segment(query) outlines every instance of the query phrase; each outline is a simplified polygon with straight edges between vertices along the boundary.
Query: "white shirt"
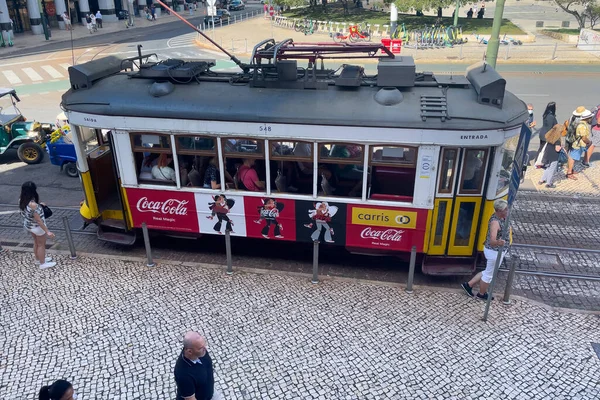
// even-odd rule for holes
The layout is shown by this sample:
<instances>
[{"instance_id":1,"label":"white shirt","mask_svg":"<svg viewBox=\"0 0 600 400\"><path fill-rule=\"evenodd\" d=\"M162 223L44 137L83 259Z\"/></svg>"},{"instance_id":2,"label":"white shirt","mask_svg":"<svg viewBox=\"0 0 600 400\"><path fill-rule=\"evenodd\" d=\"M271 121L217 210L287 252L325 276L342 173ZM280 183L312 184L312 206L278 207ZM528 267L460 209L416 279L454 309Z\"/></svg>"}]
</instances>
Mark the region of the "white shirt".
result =
<instances>
[{"instance_id":1,"label":"white shirt","mask_svg":"<svg viewBox=\"0 0 600 400\"><path fill-rule=\"evenodd\" d=\"M176 175L174 169L168 166L160 167L156 164L152 169L152 174L153 178L159 180L172 181L176 181Z\"/></svg>"}]
</instances>

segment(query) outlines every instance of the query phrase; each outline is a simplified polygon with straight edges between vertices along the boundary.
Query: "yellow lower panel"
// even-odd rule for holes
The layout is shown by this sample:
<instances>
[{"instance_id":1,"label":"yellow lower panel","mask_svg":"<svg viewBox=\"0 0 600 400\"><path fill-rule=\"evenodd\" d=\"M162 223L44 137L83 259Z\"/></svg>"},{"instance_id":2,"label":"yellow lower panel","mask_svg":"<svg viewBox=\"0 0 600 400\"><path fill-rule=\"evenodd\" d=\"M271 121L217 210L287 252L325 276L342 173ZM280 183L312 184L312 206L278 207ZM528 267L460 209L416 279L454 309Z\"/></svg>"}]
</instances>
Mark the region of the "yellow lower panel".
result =
<instances>
[{"instance_id":1,"label":"yellow lower panel","mask_svg":"<svg viewBox=\"0 0 600 400\"><path fill-rule=\"evenodd\" d=\"M455 200L454 211L452 221L452 226L450 230L450 239L447 254L455 256L472 256L475 244L476 232L479 221L479 214L482 201L482 197L457 197Z\"/></svg>"},{"instance_id":2,"label":"yellow lower panel","mask_svg":"<svg viewBox=\"0 0 600 400\"><path fill-rule=\"evenodd\" d=\"M120 186L120 188L122 201L126 214L126 222L128 229L132 229L133 227L133 221L127 195L127 193L124 187ZM120 185L120 181L119 180L119 185Z\"/></svg>"},{"instance_id":3,"label":"yellow lower panel","mask_svg":"<svg viewBox=\"0 0 600 400\"><path fill-rule=\"evenodd\" d=\"M102 216L103 220L111 219L118 220L123 220L124 218L122 210L105 210L102 212Z\"/></svg>"},{"instance_id":4,"label":"yellow lower panel","mask_svg":"<svg viewBox=\"0 0 600 400\"><path fill-rule=\"evenodd\" d=\"M87 219L93 220L99 217L99 212L96 200L96 198L90 172L86 171L81 173L80 174L86 201L87 204L82 205L80 212L83 217Z\"/></svg>"},{"instance_id":5,"label":"yellow lower panel","mask_svg":"<svg viewBox=\"0 0 600 400\"><path fill-rule=\"evenodd\" d=\"M431 221L433 216L434 210L429 210L427 214L427 218L425 235L423 245L423 253L427 254L428 250L430 237L432 233L431 225Z\"/></svg>"}]
</instances>

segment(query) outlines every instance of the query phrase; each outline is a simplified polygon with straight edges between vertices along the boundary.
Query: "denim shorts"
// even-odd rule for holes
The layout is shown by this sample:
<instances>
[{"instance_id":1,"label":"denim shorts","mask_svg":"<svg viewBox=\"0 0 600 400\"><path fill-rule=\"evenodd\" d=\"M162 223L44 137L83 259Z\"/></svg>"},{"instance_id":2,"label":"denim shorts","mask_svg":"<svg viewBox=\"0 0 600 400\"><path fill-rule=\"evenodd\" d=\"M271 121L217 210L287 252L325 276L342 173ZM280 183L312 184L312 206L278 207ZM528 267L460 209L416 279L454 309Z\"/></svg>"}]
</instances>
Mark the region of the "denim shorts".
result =
<instances>
[{"instance_id":1,"label":"denim shorts","mask_svg":"<svg viewBox=\"0 0 600 400\"><path fill-rule=\"evenodd\" d=\"M586 147L582 147L578 149L572 149L569 151L569 155L573 160L577 161L581 160L582 156L584 155L586 151Z\"/></svg>"}]
</instances>

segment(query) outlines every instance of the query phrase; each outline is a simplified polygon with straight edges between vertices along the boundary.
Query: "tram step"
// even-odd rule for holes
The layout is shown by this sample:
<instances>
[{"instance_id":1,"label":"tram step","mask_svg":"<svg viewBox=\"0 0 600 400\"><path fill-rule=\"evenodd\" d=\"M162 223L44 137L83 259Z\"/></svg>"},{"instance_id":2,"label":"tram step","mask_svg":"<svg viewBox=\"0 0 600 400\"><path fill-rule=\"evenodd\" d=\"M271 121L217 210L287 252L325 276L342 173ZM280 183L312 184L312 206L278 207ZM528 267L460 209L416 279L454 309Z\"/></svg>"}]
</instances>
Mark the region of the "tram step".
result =
<instances>
[{"instance_id":1,"label":"tram step","mask_svg":"<svg viewBox=\"0 0 600 400\"><path fill-rule=\"evenodd\" d=\"M99 225L97 232L97 236L99 240L122 245L130 246L134 244L136 240L136 235L135 231L131 231L127 232L123 231L118 231L106 230L102 229L102 225Z\"/></svg>"},{"instance_id":2,"label":"tram step","mask_svg":"<svg viewBox=\"0 0 600 400\"><path fill-rule=\"evenodd\" d=\"M441 276L446 275L470 275L475 271L476 261L475 257L455 257L433 256L427 256L423 258L422 265L422 270L424 274Z\"/></svg>"},{"instance_id":3,"label":"tram step","mask_svg":"<svg viewBox=\"0 0 600 400\"><path fill-rule=\"evenodd\" d=\"M105 219L100 222L101 227L102 226L110 229L114 229L126 231L127 229L126 225L124 220L118 219Z\"/></svg>"}]
</instances>

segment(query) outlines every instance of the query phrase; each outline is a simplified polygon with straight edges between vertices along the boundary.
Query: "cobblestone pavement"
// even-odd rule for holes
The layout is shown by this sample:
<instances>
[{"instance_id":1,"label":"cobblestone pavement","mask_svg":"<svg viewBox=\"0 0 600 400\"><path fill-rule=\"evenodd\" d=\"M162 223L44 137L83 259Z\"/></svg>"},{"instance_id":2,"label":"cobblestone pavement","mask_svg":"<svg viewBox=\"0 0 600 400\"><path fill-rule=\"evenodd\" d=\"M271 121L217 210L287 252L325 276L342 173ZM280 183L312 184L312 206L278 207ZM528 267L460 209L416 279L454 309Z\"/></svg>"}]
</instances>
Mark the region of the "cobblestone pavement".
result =
<instances>
[{"instance_id":1,"label":"cobblestone pavement","mask_svg":"<svg viewBox=\"0 0 600 400\"><path fill-rule=\"evenodd\" d=\"M154 269L144 267L142 263L107 257L70 259L57 255L58 266L47 271L34 268L31 253L5 252L0 255L1 328L0 398L33 398L38 387L57 378L70 379L83 399L173 399L174 387L172 368L181 347L181 337L188 328L205 332L216 370L216 386L229 399L443 399L596 399L599 395L600 362L591 345L600 342L597 315L562 314L517 300L510 307L494 301L488 323L481 322L484 303L456 293L418 289L412 296L393 286L327 280L313 286L304 278L267 274L239 273L229 277L221 269L167 264Z\"/></svg>"},{"instance_id":2,"label":"cobblestone pavement","mask_svg":"<svg viewBox=\"0 0 600 400\"><path fill-rule=\"evenodd\" d=\"M529 189L541 192L565 195L571 195L595 197L600 197L600 159L596 151L592 158L591 166L588 168L584 168L581 163L576 163L574 169L577 174L577 180L570 180L566 178L566 166L557 169L553 179L556 188L550 189L538 184L543 174L544 169L538 169L531 167L528 168L524 178L529 181L528 183Z\"/></svg>"}]
</instances>

